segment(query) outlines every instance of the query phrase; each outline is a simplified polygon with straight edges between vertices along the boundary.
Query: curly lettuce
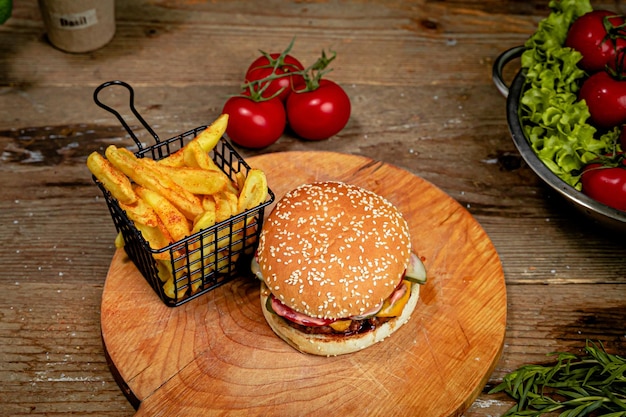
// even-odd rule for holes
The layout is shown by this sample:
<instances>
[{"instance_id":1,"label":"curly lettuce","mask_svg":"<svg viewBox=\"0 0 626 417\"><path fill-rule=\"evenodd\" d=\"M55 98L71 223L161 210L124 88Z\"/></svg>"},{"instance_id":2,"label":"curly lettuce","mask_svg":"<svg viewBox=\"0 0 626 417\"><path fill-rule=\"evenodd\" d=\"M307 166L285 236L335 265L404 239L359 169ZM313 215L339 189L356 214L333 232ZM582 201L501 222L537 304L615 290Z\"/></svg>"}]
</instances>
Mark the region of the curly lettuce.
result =
<instances>
[{"instance_id":1,"label":"curly lettuce","mask_svg":"<svg viewBox=\"0 0 626 417\"><path fill-rule=\"evenodd\" d=\"M577 93L586 75L576 64L583 57L579 52L564 46L569 27L579 17L592 10L589 0L552 0L549 4L551 11L547 18L540 22L537 30L527 41L525 45L526 49L521 58L521 64L526 76L525 85L520 99L519 116L525 134L531 146L543 163L556 175L570 185L580 190L580 173L583 166L602 155L614 151L619 135L618 128L601 135L595 127L587 123L590 113L584 101L578 101Z\"/></svg>"}]
</instances>

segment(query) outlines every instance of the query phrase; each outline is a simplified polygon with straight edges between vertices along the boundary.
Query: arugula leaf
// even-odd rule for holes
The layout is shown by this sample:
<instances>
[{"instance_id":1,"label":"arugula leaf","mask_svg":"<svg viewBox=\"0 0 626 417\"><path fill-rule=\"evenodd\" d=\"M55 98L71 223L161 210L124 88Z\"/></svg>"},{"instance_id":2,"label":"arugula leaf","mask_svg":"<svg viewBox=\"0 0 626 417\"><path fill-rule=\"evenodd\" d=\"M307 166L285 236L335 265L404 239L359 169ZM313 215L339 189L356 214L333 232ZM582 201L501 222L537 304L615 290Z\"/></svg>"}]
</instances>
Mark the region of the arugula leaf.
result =
<instances>
[{"instance_id":1,"label":"arugula leaf","mask_svg":"<svg viewBox=\"0 0 626 417\"><path fill-rule=\"evenodd\" d=\"M589 0L553 0L548 4L552 12L538 24L538 30L525 42L526 49L521 58L521 64L526 76L525 85L520 99L519 116L525 134L531 146L543 163L556 175L570 185L580 190L580 174L583 166L604 154L614 151L620 131L616 128L609 132L600 135L596 128L587 123L590 113L585 103L577 100L577 93L586 75L576 64L583 57L579 52L564 46L568 29L577 18L592 10Z\"/></svg>"}]
</instances>

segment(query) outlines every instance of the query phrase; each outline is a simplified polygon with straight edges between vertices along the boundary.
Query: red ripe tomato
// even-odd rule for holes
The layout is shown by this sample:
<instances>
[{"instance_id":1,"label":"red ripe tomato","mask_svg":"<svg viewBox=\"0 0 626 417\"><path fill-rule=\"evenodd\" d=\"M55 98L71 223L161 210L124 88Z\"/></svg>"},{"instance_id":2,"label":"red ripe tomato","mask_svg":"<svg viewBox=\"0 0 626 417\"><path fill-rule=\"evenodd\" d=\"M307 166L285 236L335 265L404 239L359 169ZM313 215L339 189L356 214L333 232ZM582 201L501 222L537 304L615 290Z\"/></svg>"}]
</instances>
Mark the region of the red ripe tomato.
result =
<instances>
[{"instance_id":1,"label":"red ripe tomato","mask_svg":"<svg viewBox=\"0 0 626 417\"><path fill-rule=\"evenodd\" d=\"M226 132L229 138L235 143L243 147L256 149L265 147L271 145L279 139L285 129L286 123L286 116L283 103L277 98L261 101L256 101L250 98L242 96L234 96L227 100L225 104L222 113L229 114L229 121Z\"/></svg>"},{"instance_id":2,"label":"red ripe tomato","mask_svg":"<svg viewBox=\"0 0 626 417\"><path fill-rule=\"evenodd\" d=\"M602 71L592 75L583 84L579 93L579 98L585 101L589 109L591 122L595 126L602 129L609 129L622 124L626 123L626 81L621 81L614 78L606 71Z\"/></svg>"},{"instance_id":3,"label":"red ripe tomato","mask_svg":"<svg viewBox=\"0 0 626 417\"><path fill-rule=\"evenodd\" d=\"M262 82L254 88L257 91L269 83L265 90L260 94L265 98L269 98L275 95L282 89L278 96L284 102L292 90L292 86L302 82L302 76L297 74L292 75L280 76L282 75L304 70L303 65L295 58L288 54L283 56L279 53L273 53L268 55L263 55L259 57L251 64L246 72L245 79L246 83L262 80L272 75L275 65L276 69L273 75L280 77Z\"/></svg>"},{"instance_id":4,"label":"red ripe tomato","mask_svg":"<svg viewBox=\"0 0 626 417\"><path fill-rule=\"evenodd\" d=\"M582 189L583 193L594 199L608 206L621 210L626 211L626 166L606 167L598 163L594 163L586 166L581 177Z\"/></svg>"},{"instance_id":5,"label":"red ripe tomato","mask_svg":"<svg viewBox=\"0 0 626 417\"><path fill-rule=\"evenodd\" d=\"M586 166L581 177L582 187L582 191L590 197L608 206L621 210L626 211L626 166L603 166L597 162Z\"/></svg>"},{"instance_id":6,"label":"red ripe tomato","mask_svg":"<svg viewBox=\"0 0 626 417\"><path fill-rule=\"evenodd\" d=\"M578 18L569 29L565 43L565 46L570 47L580 52L583 57L578 63L579 67L591 74L603 70L610 60L614 59L615 55L617 51L626 47L626 40L617 33L617 29L613 29L625 23L624 16L620 16L613 12L605 10L595 10ZM605 25L605 19L610 30L608 32Z\"/></svg>"},{"instance_id":7,"label":"red ripe tomato","mask_svg":"<svg viewBox=\"0 0 626 417\"><path fill-rule=\"evenodd\" d=\"M292 130L303 139L314 140L321 140L326 139L336 134L344 128L349 119L351 111L351 105L349 97L339 85L329 80L321 79L319 83L319 87L311 91L293 92L289 95L286 105L288 122Z\"/></svg>"}]
</instances>

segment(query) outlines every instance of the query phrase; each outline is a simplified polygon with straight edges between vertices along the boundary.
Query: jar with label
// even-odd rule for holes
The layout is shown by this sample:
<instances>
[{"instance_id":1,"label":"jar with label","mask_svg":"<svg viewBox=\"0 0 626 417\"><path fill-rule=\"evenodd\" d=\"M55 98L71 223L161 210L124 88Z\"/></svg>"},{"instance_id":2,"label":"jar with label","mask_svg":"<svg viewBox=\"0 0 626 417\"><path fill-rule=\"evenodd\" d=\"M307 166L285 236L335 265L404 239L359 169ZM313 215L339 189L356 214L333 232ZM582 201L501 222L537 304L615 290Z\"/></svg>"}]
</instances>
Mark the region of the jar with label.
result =
<instances>
[{"instance_id":1,"label":"jar with label","mask_svg":"<svg viewBox=\"0 0 626 417\"><path fill-rule=\"evenodd\" d=\"M58 48L67 52L77 53L93 51L106 45L114 36L116 27L115 22L115 0L39 0L39 5L49 41Z\"/></svg>"}]
</instances>

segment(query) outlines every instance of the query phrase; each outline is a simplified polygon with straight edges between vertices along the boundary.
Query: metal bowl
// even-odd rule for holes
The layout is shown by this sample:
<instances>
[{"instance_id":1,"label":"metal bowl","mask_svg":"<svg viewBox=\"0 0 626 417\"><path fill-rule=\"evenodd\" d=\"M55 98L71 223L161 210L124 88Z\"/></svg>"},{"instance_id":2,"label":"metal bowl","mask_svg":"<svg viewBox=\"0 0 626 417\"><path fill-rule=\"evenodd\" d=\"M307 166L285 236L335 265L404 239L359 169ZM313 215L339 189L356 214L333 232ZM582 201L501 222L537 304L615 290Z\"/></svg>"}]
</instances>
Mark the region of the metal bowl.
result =
<instances>
[{"instance_id":1,"label":"metal bowl","mask_svg":"<svg viewBox=\"0 0 626 417\"><path fill-rule=\"evenodd\" d=\"M517 46L502 53L494 62L492 76L494 83L503 96L507 98L507 119L510 132L515 145L524 160L539 177L545 183L586 216L595 222L612 230L626 231L626 212L609 207L589 197L563 181L551 171L547 167L536 155L524 133L519 116L519 104L525 80L524 70L519 70L509 87L503 79L503 69L511 61L521 56L526 47Z\"/></svg>"}]
</instances>

